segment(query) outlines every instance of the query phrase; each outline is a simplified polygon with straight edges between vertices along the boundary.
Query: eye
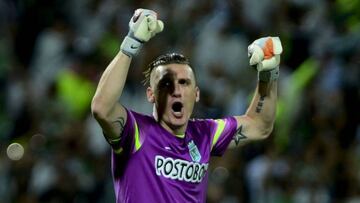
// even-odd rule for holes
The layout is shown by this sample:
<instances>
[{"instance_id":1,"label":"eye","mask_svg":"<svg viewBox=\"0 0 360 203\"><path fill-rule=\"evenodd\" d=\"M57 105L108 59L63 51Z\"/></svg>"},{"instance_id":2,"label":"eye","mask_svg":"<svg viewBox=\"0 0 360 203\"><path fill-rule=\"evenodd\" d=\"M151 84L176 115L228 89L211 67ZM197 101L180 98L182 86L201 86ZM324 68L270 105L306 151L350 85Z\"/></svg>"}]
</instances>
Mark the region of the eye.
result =
<instances>
[{"instance_id":1,"label":"eye","mask_svg":"<svg viewBox=\"0 0 360 203\"><path fill-rule=\"evenodd\" d=\"M173 88L174 84L173 85L173 81L172 79L168 77L165 77L159 81L158 88L161 89L169 89L169 90Z\"/></svg>"},{"instance_id":2,"label":"eye","mask_svg":"<svg viewBox=\"0 0 360 203\"><path fill-rule=\"evenodd\" d=\"M189 85L190 84L190 80L184 79L180 79L179 82L179 84L184 85Z\"/></svg>"}]
</instances>

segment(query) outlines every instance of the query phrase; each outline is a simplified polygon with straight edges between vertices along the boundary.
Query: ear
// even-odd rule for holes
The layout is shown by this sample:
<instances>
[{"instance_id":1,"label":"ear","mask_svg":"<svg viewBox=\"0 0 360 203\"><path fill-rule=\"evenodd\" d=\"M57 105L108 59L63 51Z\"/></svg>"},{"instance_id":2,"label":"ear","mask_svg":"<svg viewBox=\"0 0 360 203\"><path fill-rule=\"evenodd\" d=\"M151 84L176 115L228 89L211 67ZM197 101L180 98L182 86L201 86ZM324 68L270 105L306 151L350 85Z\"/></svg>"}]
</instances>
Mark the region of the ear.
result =
<instances>
[{"instance_id":1,"label":"ear","mask_svg":"<svg viewBox=\"0 0 360 203\"><path fill-rule=\"evenodd\" d=\"M200 90L198 86L195 87L196 95L196 100L194 101L199 102L200 98Z\"/></svg>"},{"instance_id":2,"label":"ear","mask_svg":"<svg viewBox=\"0 0 360 203\"><path fill-rule=\"evenodd\" d=\"M151 103L155 103L155 98L154 93L151 87L148 87L146 91L147 96L147 100Z\"/></svg>"}]
</instances>

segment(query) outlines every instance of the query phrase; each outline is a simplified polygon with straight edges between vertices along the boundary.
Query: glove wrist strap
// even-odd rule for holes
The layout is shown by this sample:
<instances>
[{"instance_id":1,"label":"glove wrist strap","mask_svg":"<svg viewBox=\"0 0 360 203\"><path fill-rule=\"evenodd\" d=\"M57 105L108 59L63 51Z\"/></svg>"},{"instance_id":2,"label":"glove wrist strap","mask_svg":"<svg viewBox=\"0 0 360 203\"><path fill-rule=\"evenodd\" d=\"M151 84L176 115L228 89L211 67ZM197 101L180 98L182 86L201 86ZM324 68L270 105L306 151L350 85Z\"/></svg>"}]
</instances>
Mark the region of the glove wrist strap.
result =
<instances>
[{"instance_id":1,"label":"glove wrist strap","mask_svg":"<svg viewBox=\"0 0 360 203\"><path fill-rule=\"evenodd\" d=\"M276 68L269 70L261 71L258 73L258 77L259 81L264 82L269 82L277 80L279 77L279 66L276 67Z\"/></svg>"},{"instance_id":2,"label":"glove wrist strap","mask_svg":"<svg viewBox=\"0 0 360 203\"><path fill-rule=\"evenodd\" d=\"M141 48L142 47L142 43L135 39L128 36L126 36L123 41L120 48L123 53L130 57L137 55L137 54Z\"/></svg>"}]
</instances>

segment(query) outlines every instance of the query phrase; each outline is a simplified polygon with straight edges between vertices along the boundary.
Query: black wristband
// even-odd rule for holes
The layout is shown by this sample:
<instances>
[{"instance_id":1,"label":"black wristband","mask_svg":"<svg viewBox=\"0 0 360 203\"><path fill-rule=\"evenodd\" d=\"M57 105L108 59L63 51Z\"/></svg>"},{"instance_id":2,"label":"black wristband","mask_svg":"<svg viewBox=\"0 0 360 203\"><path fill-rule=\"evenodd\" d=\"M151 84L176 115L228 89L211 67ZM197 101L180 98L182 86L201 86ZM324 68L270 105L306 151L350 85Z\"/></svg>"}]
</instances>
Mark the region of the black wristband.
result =
<instances>
[{"instance_id":1,"label":"black wristband","mask_svg":"<svg viewBox=\"0 0 360 203\"><path fill-rule=\"evenodd\" d=\"M275 68L270 70L261 71L258 73L258 77L259 81L264 82L269 82L277 80L279 76L279 66Z\"/></svg>"}]
</instances>

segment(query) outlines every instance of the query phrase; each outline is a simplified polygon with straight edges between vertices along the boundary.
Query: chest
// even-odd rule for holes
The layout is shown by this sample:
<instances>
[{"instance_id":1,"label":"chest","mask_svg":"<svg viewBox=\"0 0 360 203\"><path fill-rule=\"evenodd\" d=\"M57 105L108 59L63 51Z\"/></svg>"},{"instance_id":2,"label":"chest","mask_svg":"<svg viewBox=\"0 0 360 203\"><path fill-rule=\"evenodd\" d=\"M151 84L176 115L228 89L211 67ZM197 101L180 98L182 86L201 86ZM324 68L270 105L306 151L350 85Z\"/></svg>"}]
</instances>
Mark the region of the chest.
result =
<instances>
[{"instance_id":1,"label":"chest","mask_svg":"<svg viewBox=\"0 0 360 203\"><path fill-rule=\"evenodd\" d=\"M209 141L205 139L201 139L201 136L195 137L197 136L193 134L187 133L184 138L180 138L173 136L175 135L167 134L155 131L155 133L147 134L143 144L144 150L148 152L148 155L152 156L153 158L157 156L161 156L166 158L170 157L174 159L178 159L190 162L199 163L208 163L210 158L210 150Z\"/></svg>"}]
</instances>

